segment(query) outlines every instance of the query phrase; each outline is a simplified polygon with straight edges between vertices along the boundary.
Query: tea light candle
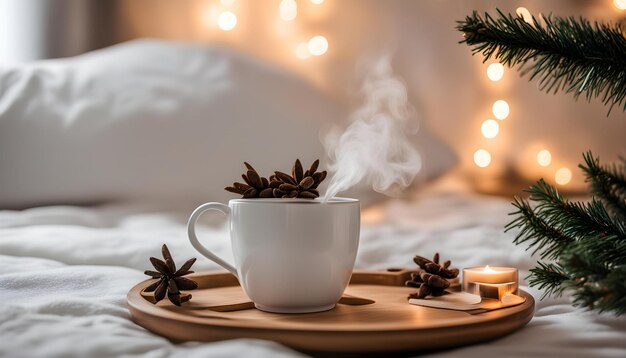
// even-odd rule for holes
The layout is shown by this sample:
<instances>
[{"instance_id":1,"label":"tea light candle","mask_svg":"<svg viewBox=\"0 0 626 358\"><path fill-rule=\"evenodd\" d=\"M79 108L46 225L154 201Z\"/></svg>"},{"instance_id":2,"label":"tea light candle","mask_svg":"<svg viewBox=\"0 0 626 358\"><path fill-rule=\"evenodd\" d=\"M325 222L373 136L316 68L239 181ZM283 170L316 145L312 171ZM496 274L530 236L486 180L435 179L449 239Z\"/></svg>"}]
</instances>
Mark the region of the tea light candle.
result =
<instances>
[{"instance_id":1,"label":"tea light candle","mask_svg":"<svg viewBox=\"0 0 626 358\"><path fill-rule=\"evenodd\" d=\"M488 266L484 266L472 267L463 269L463 291L479 295L482 297L500 299L506 294L516 294L518 290L518 271L516 268L504 267L492 267Z\"/></svg>"}]
</instances>

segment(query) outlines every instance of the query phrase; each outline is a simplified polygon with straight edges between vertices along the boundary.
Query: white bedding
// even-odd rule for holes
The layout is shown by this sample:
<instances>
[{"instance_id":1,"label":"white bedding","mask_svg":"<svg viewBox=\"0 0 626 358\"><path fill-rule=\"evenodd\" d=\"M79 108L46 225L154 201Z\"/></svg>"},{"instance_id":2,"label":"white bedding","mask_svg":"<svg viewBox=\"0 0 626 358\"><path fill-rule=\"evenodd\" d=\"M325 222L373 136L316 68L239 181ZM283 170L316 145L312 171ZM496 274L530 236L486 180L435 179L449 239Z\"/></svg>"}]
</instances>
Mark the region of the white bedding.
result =
<instances>
[{"instance_id":1,"label":"white bedding","mask_svg":"<svg viewBox=\"0 0 626 358\"><path fill-rule=\"evenodd\" d=\"M275 343L250 340L237 340L208 344L194 343L174 344L141 328L130 321L124 297L130 287L146 278L141 271L149 267L148 256L158 256L161 244L166 242L177 260L198 256L187 241L185 227L186 213L165 213L129 206L108 206L95 208L57 207L36 208L22 211L0 211L0 357L86 357L137 356L148 357L291 356L299 354ZM461 267L485 263L518 266L523 276L534 262L523 249L512 244L512 234L502 233L511 208L508 200L432 189L417 195L410 201L392 200L379 207L364 212L364 221L357 263L358 268L379 269L402 266L412 267L411 257L417 253L428 255L438 251ZM499 340L435 354L439 356L490 357L532 356L541 357L626 357L626 319L592 313L571 307L568 298L538 300L540 292L526 288L538 299L536 315L524 329ZM207 246L226 257L230 257L225 230L206 227L202 231ZM216 265L200 257L194 269L215 269Z\"/></svg>"}]
</instances>

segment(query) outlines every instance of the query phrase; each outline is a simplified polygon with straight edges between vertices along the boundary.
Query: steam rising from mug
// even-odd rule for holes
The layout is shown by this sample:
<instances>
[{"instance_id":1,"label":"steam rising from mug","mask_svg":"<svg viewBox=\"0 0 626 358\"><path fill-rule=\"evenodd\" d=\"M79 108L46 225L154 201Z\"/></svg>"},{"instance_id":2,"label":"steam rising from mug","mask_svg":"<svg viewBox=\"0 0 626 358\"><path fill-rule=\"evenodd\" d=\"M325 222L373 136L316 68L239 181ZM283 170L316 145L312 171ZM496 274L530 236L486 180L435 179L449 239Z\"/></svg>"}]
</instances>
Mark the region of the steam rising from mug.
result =
<instances>
[{"instance_id":1,"label":"steam rising from mug","mask_svg":"<svg viewBox=\"0 0 626 358\"><path fill-rule=\"evenodd\" d=\"M412 124L412 107L408 104L406 88L401 80L393 76L389 55L376 61L362 85L361 91L364 98L364 104L351 114L351 125L342 133L336 128L328 133L323 140L331 161L329 168L331 177L328 188L323 200L325 202L339 193L348 189L361 182L367 182L376 191L386 193L391 189L408 187L421 168L421 157L406 135L407 130Z\"/></svg>"}]
</instances>

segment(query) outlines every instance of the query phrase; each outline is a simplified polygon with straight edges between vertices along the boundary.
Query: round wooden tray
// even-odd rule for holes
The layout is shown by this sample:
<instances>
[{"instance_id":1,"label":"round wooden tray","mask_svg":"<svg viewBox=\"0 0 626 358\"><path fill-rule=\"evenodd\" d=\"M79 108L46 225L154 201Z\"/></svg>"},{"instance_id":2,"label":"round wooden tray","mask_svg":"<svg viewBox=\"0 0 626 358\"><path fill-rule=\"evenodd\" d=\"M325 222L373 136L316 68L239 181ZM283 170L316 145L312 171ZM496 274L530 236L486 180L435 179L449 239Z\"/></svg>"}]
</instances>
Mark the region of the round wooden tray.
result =
<instances>
[{"instance_id":1,"label":"round wooden tray","mask_svg":"<svg viewBox=\"0 0 626 358\"><path fill-rule=\"evenodd\" d=\"M151 298L142 296L141 290L149 284L149 280L140 283L130 290L127 297L128 307L135 322L153 332L176 341L203 341L207 342L238 338L255 338L275 341L304 352L422 352L465 345L494 339L510 333L522 327L531 320L534 312L534 298L523 290L518 293L527 300L517 306L477 314L411 305L407 301L407 295L416 289L402 286L412 271L408 270L394 270L385 272L355 271L344 296L334 309L325 312L302 314L282 314L268 313L255 309L240 287L236 278L229 273L219 272L196 273L189 276L198 282L199 289L192 291L193 299L181 307L176 307L166 299L155 305L150 302Z\"/></svg>"}]
</instances>

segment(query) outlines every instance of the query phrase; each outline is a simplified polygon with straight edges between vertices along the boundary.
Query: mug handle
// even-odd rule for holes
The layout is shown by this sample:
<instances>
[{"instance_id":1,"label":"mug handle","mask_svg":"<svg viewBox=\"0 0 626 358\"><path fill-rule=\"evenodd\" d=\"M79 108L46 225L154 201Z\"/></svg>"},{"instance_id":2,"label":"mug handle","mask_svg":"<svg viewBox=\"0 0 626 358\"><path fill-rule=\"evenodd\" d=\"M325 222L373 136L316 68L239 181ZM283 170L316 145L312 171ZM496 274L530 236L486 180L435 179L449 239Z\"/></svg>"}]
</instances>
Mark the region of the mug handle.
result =
<instances>
[{"instance_id":1,"label":"mug handle","mask_svg":"<svg viewBox=\"0 0 626 358\"><path fill-rule=\"evenodd\" d=\"M200 205L197 209L196 208L190 217L188 223L188 236L192 245L196 250L209 259L223 267L233 274L238 279L239 279L236 268L219 257L206 248L199 242L195 229L196 222L203 213L209 210L215 210L224 213L230 222L231 215L231 211L228 205L216 202L211 202Z\"/></svg>"}]
</instances>

